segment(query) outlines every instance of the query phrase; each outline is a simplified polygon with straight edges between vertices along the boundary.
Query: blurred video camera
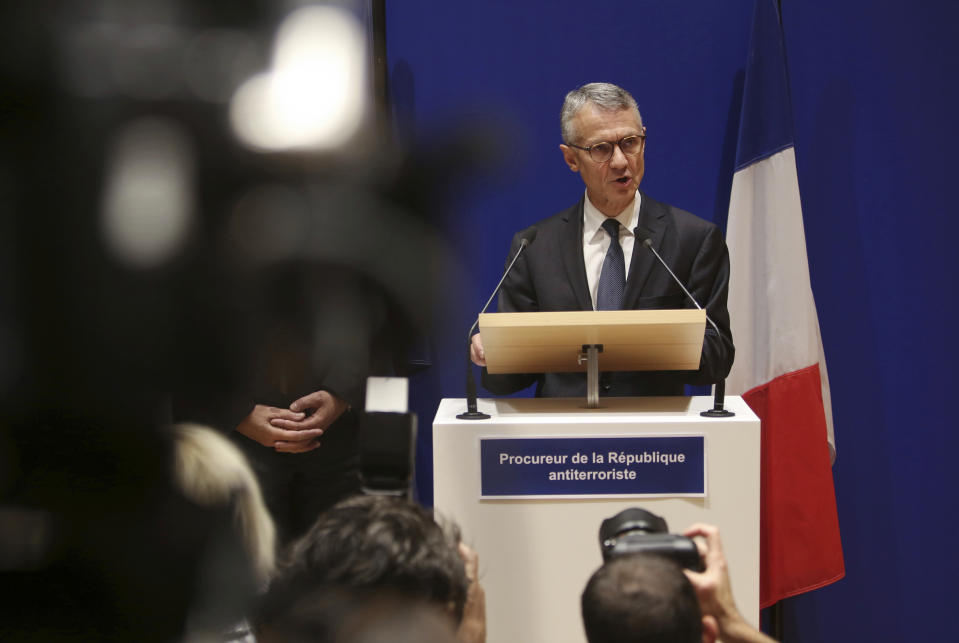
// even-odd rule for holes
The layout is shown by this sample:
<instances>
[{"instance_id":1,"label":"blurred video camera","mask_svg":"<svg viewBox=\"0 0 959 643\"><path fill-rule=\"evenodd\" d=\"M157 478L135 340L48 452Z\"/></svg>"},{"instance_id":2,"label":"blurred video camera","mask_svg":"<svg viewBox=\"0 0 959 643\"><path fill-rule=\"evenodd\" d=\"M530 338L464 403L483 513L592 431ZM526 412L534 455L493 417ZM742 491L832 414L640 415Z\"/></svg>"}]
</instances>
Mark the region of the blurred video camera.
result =
<instances>
[{"instance_id":1,"label":"blurred video camera","mask_svg":"<svg viewBox=\"0 0 959 643\"><path fill-rule=\"evenodd\" d=\"M703 571L704 567L695 542L691 539L681 535L669 533L667 523L663 518L641 508L633 507L624 510L612 517L605 519L600 526L599 535L600 546L604 562L619 556L639 553L660 555L671 559L683 568L695 571Z\"/></svg>"}]
</instances>

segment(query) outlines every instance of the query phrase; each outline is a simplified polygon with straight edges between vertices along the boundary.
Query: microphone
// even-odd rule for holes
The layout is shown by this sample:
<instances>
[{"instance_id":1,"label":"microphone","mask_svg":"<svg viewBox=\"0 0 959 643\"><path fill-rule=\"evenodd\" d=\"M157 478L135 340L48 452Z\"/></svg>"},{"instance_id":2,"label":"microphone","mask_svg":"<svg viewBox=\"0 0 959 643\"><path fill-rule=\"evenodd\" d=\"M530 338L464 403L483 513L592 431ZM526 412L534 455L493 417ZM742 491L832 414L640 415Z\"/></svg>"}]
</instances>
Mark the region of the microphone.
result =
<instances>
[{"instance_id":1,"label":"microphone","mask_svg":"<svg viewBox=\"0 0 959 643\"><path fill-rule=\"evenodd\" d=\"M466 351L466 377L467 411L458 415L457 419L489 419L490 415L477 411L477 398L474 369L470 358L471 350L471 340L474 330L478 327L479 320L478 315L467 334ZM502 276L480 313L484 314L521 254L534 240L538 231L536 226L531 226L520 233L520 246Z\"/></svg>"},{"instance_id":2,"label":"microphone","mask_svg":"<svg viewBox=\"0 0 959 643\"><path fill-rule=\"evenodd\" d=\"M704 310L698 302L690 293L653 246L652 240L648 237L640 235L638 226L634 231L634 236L643 238L642 245L649 249L660 263L697 309ZM734 413L724 409L724 403L725 379L715 383L714 398L714 405L712 409L700 413L705 417L732 417ZM717 326L707 313L706 319L721 339L722 334Z\"/></svg>"}]
</instances>

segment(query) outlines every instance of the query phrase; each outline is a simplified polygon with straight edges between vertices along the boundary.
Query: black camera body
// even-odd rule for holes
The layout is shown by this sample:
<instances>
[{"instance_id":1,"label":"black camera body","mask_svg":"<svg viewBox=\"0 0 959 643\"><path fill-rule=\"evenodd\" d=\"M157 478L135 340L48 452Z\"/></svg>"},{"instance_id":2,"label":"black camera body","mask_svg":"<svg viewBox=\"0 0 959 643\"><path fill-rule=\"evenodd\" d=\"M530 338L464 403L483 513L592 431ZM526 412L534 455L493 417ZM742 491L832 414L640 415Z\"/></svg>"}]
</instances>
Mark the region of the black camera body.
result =
<instances>
[{"instance_id":1,"label":"black camera body","mask_svg":"<svg viewBox=\"0 0 959 643\"><path fill-rule=\"evenodd\" d=\"M661 517L638 507L631 507L603 521L599 531L600 546L604 562L619 556L640 553L660 555L671 559L683 568L695 571L703 571L704 567L695 542L691 539L681 535L669 533L666 521Z\"/></svg>"},{"instance_id":2,"label":"black camera body","mask_svg":"<svg viewBox=\"0 0 959 643\"><path fill-rule=\"evenodd\" d=\"M369 495L392 495L411 498L412 494L417 418L415 413L373 412L364 412L360 418L359 447L359 463L362 491Z\"/></svg>"}]
</instances>

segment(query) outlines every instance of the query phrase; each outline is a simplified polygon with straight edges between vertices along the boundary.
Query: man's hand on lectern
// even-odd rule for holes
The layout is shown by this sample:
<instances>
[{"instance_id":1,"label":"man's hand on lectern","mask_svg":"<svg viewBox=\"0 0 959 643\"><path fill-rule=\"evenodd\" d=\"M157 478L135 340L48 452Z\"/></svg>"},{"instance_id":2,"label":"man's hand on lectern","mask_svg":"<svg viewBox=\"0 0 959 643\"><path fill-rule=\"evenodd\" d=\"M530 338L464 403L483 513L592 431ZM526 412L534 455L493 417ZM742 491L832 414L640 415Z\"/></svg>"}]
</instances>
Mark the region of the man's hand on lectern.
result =
<instances>
[{"instance_id":1,"label":"man's hand on lectern","mask_svg":"<svg viewBox=\"0 0 959 643\"><path fill-rule=\"evenodd\" d=\"M473 363L479 366L486 366L485 353L480 333L475 333L471 339L470 356Z\"/></svg>"}]
</instances>

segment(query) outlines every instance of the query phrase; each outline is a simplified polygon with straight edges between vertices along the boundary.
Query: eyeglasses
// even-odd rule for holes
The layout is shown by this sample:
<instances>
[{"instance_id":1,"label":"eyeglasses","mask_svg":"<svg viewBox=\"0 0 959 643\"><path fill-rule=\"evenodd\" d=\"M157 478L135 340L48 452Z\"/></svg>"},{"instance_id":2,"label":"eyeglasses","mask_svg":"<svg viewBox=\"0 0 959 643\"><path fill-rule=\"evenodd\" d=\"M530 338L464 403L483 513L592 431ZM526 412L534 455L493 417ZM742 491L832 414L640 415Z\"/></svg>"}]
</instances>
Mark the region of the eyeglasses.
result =
<instances>
[{"instance_id":1,"label":"eyeglasses","mask_svg":"<svg viewBox=\"0 0 959 643\"><path fill-rule=\"evenodd\" d=\"M580 146L570 143L568 145L574 148L587 151L594 162L603 163L607 161L612 157L615 146L618 146L625 155L634 156L640 153L644 146L646 135L637 134L624 137L615 143L604 141L585 147Z\"/></svg>"}]
</instances>

